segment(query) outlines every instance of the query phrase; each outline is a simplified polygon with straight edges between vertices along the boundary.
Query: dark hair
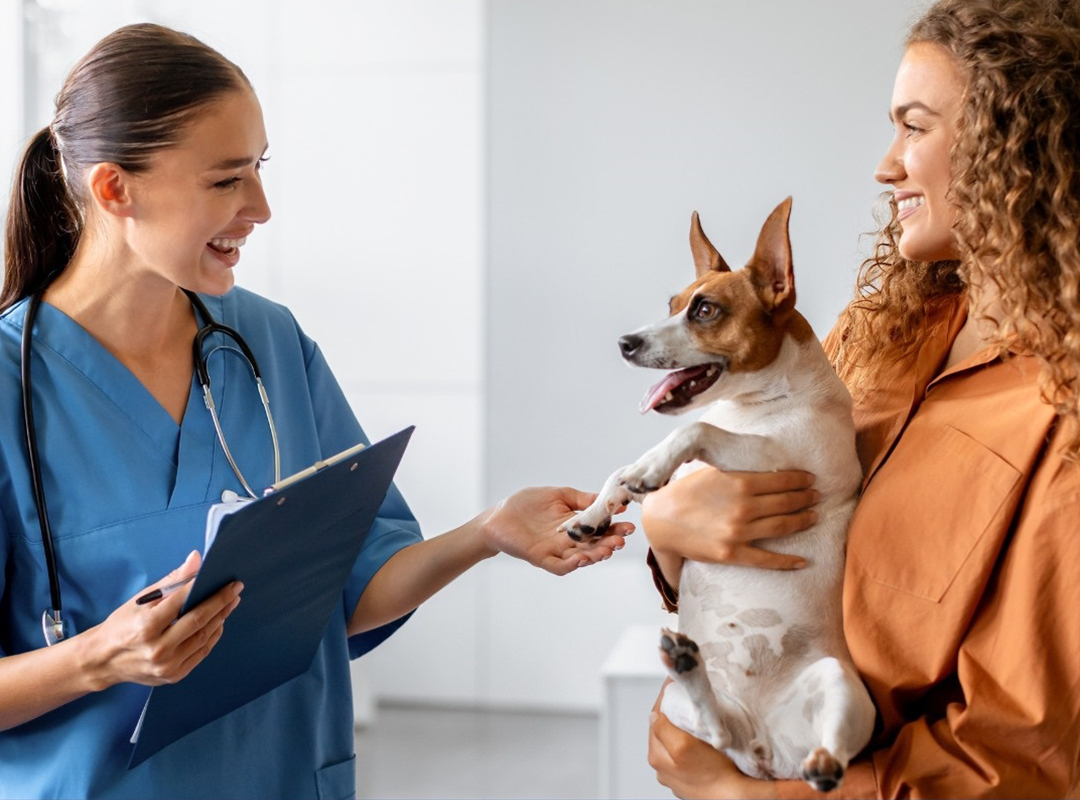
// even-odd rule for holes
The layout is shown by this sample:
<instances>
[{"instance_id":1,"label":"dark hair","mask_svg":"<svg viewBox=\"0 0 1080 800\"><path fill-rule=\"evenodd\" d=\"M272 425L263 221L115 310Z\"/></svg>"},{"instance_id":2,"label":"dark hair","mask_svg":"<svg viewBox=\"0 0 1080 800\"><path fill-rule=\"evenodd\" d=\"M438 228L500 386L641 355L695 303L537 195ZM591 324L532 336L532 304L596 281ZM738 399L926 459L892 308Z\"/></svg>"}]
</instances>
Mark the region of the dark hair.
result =
<instances>
[{"instance_id":1,"label":"dark hair","mask_svg":"<svg viewBox=\"0 0 1080 800\"><path fill-rule=\"evenodd\" d=\"M42 289L69 264L81 236L87 197L81 178L89 166L108 161L136 174L146 169L153 154L176 144L201 109L231 91L251 86L242 70L219 53L193 37L159 25L139 24L122 27L101 40L73 67L57 97L54 121L31 139L16 170L5 233L5 270L0 311Z\"/></svg>"}]
</instances>

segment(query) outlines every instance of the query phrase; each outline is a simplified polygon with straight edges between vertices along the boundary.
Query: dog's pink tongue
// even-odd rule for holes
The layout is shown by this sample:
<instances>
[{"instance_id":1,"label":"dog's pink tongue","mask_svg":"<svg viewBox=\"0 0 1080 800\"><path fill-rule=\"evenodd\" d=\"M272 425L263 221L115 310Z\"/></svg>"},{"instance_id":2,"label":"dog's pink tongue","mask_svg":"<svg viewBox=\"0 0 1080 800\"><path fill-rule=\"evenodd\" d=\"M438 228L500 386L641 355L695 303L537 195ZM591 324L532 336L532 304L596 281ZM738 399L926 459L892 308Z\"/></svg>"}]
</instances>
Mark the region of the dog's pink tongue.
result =
<instances>
[{"instance_id":1,"label":"dog's pink tongue","mask_svg":"<svg viewBox=\"0 0 1080 800\"><path fill-rule=\"evenodd\" d=\"M658 383L649 389L639 406L640 413L645 414L663 402L669 392L673 391L684 382L705 372L708 367L693 367L669 373Z\"/></svg>"}]
</instances>

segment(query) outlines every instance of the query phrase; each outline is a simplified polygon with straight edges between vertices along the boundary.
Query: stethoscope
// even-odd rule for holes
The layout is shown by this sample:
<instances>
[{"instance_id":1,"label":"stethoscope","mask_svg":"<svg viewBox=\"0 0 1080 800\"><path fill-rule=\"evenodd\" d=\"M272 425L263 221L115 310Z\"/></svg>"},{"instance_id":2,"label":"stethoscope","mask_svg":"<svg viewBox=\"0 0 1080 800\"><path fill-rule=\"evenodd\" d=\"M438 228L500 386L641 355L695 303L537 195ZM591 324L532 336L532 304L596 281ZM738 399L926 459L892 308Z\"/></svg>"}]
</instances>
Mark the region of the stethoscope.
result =
<instances>
[{"instance_id":1,"label":"stethoscope","mask_svg":"<svg viewBox=\"0 0 1080 800\"><path fill-rule=\"evenodd\" d=\"M46 644L50 646L71 636L69 621L63 617L56 557L44 490L34 421L31 376L31 346L33 325L43 292L30 295L24 321L21 344L21 380L24 422L31 476L50 588L51 604L42 614L42 628ZM229 350L240 353L250 368L258 390L271 434L274 456L275 483L280 481L280 451L276 428L257 361L248 345L236 330L215 321L200 298L192 292L184 290L204 324L194 336L193 351L195 371L203 392L204 402L211 415L218 440L229 464L247 493L253 498L258 497L240 470L228 447L210 389L211 382L207 365L208 358L219 350ZM232 340L234 346L220 344L204 355L204 339L215 333L220 333Z\"/></svg>"}]
</instances>

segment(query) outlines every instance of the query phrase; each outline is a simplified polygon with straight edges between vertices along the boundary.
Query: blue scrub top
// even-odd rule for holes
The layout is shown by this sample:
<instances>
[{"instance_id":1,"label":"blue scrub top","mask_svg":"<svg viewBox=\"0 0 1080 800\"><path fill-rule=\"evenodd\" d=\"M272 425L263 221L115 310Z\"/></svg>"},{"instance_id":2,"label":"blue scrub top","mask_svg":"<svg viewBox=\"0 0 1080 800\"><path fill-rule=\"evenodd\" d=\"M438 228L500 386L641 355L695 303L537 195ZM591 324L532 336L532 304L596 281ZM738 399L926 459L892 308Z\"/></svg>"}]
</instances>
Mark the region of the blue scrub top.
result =
<instances>
[{"instance_id":1,"label":"blue scrub top","mask_svg":"<svg viewBox=\"0 0 1080 800\"><path fill-rule=\"evenodd\" d=\"M192 549L202 549L206 510L228 489L244 494L222 451L196 380L180 427L120 361L63 312L43 302L35 322L32 371L37 438L66 616L77 632L102 622L113 610L179 565ZM421 539L417 523L396 488L391 487L308 672L185 737L129 772L130 739L150 688L126 683L84 697L0 735L0 797L263 798L347 798L355 795L355 764L349 659L359 657L389 636L401 621L349 639L345 624L370 578L396 551ZM283 476L366 439L318 347L302 332L288 309L237 287L224 297L203 297L214 319L241 332L259 362L279 434ZM44 647L40 618L51 599L26 453L21 406L19 355L25 300L0 318L0 657ZM267 423L247 362L226 349L209 357L211 383L226 439L242 472L254 488L273 482L273 452ZM231 342L217 334L206 341L206 352Z\"/></svg>"}]
</instances>

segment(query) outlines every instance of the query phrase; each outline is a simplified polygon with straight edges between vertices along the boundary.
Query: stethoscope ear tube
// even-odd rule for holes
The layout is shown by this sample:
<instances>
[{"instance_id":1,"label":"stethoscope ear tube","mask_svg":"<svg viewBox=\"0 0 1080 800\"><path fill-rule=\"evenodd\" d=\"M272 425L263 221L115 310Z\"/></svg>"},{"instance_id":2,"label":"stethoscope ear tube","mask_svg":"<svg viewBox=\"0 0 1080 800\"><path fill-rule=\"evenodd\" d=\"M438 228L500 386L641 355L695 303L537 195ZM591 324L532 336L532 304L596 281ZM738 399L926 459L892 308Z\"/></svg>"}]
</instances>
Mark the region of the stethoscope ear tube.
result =
<instances>
[{"instance_id":1,"label":"stethoscope ear tube","mask_svg":"<svg viewBox=\"0 0 1080 800\"><path fill-rule=\"evenodd\" d=\"M43 628L48 618L52 637L46 629L46 639L51 644L64 638L61 597L57 567L36 440L33 410L31 371L32 328L41 299L41 294L33 294L29 299L23 325L21 348L21 382L24 423L32 485L35 497L44 554L49 579L52 608L46 610L43 620Z\"/></svg>"}]
</instances>

